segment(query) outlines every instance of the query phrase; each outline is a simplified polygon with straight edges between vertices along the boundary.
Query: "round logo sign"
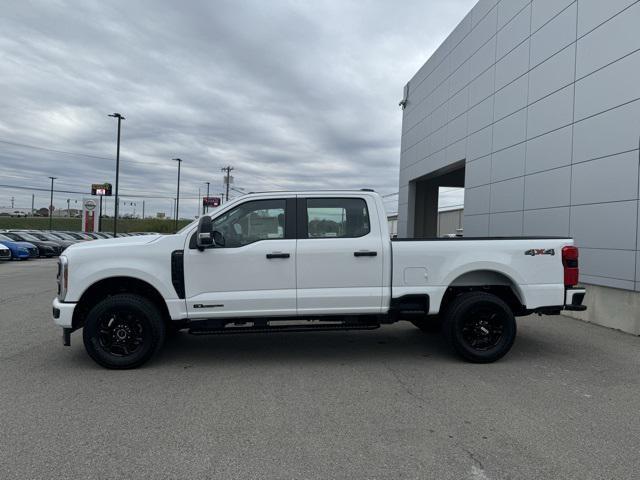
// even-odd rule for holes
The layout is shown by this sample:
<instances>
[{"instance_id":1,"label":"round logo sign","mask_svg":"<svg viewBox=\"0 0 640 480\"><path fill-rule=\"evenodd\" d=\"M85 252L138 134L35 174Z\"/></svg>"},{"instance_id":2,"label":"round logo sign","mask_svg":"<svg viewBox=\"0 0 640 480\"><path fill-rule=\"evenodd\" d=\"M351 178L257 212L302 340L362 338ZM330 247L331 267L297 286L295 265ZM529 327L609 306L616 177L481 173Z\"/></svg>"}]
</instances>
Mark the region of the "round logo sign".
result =
<instances>
[{"instance_id":1,"label":"round logo sign","mask_svg":"<svg viewBox=\"0 0 640 480\"><path fill-rule=\"evenodd\" d=\"M84 208L89 211L93 211L96 207L97 205L95 201L91 199L84 201Z\"/></svg>"}]
</instances>

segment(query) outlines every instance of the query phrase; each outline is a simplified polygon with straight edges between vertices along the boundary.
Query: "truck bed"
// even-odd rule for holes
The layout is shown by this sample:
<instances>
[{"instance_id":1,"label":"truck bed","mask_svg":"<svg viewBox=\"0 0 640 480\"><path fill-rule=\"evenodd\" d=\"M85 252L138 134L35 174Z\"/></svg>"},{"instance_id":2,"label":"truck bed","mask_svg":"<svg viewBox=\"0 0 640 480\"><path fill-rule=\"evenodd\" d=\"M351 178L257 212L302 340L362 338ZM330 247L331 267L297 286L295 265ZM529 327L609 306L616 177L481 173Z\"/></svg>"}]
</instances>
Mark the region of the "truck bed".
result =
<instances>
[{"instance_id":1,"label":"truck bed","mask_svg":"<svg viewBox=\"0 0 640 480\"><path fill-rule=\"evenodd\" d=\"M561 255L562 247L573 244L573 239L565 237L500 237L486 238L461 237L455 238L393 239L392 244L392 298L425 293L429 295L430 313L438 313L442 296L450 286L481 285L510 285L526 308L533 309L547 305L562 305L564 301L563 267Z\"/></svg>"}]
</instances>

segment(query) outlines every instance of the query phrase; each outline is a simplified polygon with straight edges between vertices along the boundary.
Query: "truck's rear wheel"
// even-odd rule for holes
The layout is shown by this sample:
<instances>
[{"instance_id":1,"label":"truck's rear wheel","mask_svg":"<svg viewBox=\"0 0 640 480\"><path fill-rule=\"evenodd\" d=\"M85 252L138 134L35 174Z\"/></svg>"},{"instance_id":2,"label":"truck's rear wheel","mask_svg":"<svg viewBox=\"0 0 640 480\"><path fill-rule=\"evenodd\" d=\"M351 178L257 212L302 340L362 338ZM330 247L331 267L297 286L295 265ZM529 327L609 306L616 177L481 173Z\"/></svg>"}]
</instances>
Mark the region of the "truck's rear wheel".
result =
<instances>
[{"instance_id":1,"label":"truck's rear wheel","mask_svg":"<svg viewBox=\"0 0 640 480\"><path fill-rule=\"evenodd\" d=\"M163 343L165 335L165 326L160 311L147 299L137 295L119 294L107 298L101 301L92 308L86 318L83 333L83 339L86 350L93 360L104 367L114 369L125 369L138 367L150 359Z\"/></svg>"},{"instance_id":2,"label":"truck's rear wheel","mask_svg":"<svg viewBox=\"0 0 640 480\"><path fill-rule=\"evenodd\" d=\"M476 363L488 363L496 361L505 355L511 348L514 342L516 334L516 322L512 311L506 303L496 296L488 293L480 292L469 292L456 297L446 309L443 330L446 337L457 353L468 361Z\"/></svg>"}]
</instances>

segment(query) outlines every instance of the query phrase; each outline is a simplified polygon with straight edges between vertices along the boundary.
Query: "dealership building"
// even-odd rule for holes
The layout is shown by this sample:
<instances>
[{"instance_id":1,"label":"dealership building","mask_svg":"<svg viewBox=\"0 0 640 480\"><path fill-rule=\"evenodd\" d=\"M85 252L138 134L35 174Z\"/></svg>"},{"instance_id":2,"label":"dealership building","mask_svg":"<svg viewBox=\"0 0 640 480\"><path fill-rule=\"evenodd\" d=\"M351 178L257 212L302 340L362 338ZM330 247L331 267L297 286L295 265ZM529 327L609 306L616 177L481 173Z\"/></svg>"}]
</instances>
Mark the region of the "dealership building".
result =
<instances>
[{"instance_id":1,"label":"dealership building","mask_svg":"<svg viewBox=\"0 0 640 480\"><path fill-rule=\"evenodd\" d=\"M590 286L586 300L590 310L579 314L582 318L640 335L639 147L640 131L640 1L620 0L480 0L404 88L402 142L399 181L398 236L427 237L437 235L439 187L465 187L463 226L465 236L573 236L580 249L581 281Z\"/></svg>"}]
</instances>

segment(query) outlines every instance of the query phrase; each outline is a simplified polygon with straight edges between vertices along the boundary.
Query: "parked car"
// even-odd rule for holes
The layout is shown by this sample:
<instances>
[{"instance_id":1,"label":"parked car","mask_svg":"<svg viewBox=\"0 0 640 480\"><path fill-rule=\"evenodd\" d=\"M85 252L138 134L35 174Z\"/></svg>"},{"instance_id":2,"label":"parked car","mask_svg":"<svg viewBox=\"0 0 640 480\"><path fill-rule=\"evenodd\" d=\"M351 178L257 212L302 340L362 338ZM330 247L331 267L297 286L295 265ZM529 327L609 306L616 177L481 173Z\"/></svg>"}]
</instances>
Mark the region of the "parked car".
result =
<instances>
[{"instance_id":1,"label":"parked car","mask_svg":"<svg viewBox=\"0 0 640 480\"><path fill-rule=\"evenodd\" d=\"M76 238L67 233L58 231L49 231L48 233L53 236L62 240L73 241L71 242L78 243L84 241L83 239Z\"/></svg>"},{"instance_id":2,"label":"parked car","mask_svg":"<svg viewBox=\"0 0 640 480\"><path fill-rule=\"evenodd\" d=\"M61 252L61 247L53 242L40 240L29 233L12 231L2 234L16 241L28 242L31 243L37 247L39 252L39 256L49 258L59 255Z\"/></svg>"},{"instance_id":3,"label":"parked car","mask_svg":"<svg viewBox=\"0 0 640 480\"><path fill-rule=\"evenodd\" d=\"M67 240L61 239L55 236L48 232L40 231L35 231L31 230L33 231L26 232L42 241L48 241L56 243L60 249L60 253L70 246L79 242L75 240Z\"/></svg>"},{"instance_id":4,"label":"parked car","mask_svg":"<svg viewBox=\"0 0 640 480\"><path fill-rule=\"evenodd\" d=\"M27 242L16 241L8 237L4 233L0 233L0 242L11 250L12 259L21 260L31 258L37 258L39 255L39 251L37 247L31 243Z\"/></svg>"},{"instance_id":5,"label":"parked car","mask_svg":"<svg viewBox=\"0 0 640 480\"><path fill-rule=\"evenodd\" d=\"M0 260L10 260L12 257L11 250L7 247L1 243L0 244Z\"/></svg>"},{"instance_id":6,"label":"parked car","mask_svg":"<svg viewBox=\"0 0 640 480\"><path fill-rule=\"evenodd\" d=\"M98 239L97 238L91 235L90 235L86 232L74 232L82 238L89 241L94 240Z\"/></svg>"},{"instance_id":7,"label":"parked car","mask_svg":"<svg viewBox=\"0 0 640 480\"><path fill-rule=\"evenodd\" d=\"M88 241L93 240L91 237L85 236L80 232L70 231L65 231L61 233L63 233L66 235L68 235L77 240L84 241Z\"/></svg>"},{"instance_id":8,"label":"parked car","mask_svg":"<svg viewBox=\"0 0 640 480\"><path fill-rule=\"evenodd\" d=\"M146 362L161 346L167 330L186 328L193 335L293 331L372 329L406 319L425 332L440 326L454 351L467 361L482 363L497 361L511 349L516 335L516 317L534 313L555 315L564 310L583 310L584 289L578 286L578 250L571 239L559 237L498 239L390 239L383 199L372 191L248 193L171 235L122 238L108 242L86 243L71 247L59 260L57 297L53 301L53 321L63 328L64 343L69 345L71 332L82 327L85 350L99 364L108 368L134 368Z\"/></svg>"},{"instance_id":9,"label":"parked car","mask_svg":"<svg viewBox=\"0 0 640 480\"><path fill-rule=\"evenodd\" d=\"M94 240L102 239L102 237L101 237L94 232L88 232L84 231L86 232L81 232L81 234L90 238Z\"/></svg>"},{"instance_id":10,"label":"parked car","mask_svg":"<svg viewBox=\"0 0 640 480\"><path fill-rule=\"evenodd\" d=\"M100 239L107 239L112 238L103 232L92 232Z\"/></svg>"}]
</instances>

